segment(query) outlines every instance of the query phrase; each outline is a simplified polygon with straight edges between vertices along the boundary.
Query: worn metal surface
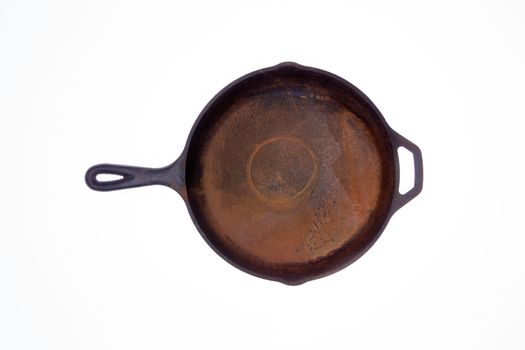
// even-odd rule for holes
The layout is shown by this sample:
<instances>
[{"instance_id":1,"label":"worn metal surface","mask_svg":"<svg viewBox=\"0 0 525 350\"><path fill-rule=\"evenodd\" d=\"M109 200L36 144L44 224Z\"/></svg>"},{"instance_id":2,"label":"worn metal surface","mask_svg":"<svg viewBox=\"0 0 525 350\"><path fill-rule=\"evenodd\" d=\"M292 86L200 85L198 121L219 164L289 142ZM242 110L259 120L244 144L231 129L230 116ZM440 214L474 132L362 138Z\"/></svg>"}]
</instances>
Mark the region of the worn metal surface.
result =
<instances>
[{"instance_id":1,"label":"worn metal surface","mask_svg":"<svg viewBox=\"0 0 525 350\"><path fill-rule=\"evenodd\" d=\"M291 284L297 284L332 273L346 266L363 254L378 238L391 215L422 190L422 164L420 151L417 147L390 129L379 112L366 96L346 81L329 73L291 63L286 63L249 74L231 84L217 95L204 109L191 132L184 152L178 160L166 168L156 169L103 165L91 168L86 175L87 184L95 190L109 190L153 184L167 185L177 190L187 202L188 209L199 231L214 250L235 266L254 275ZM404 197L397 192L399 169L396 148L401 145L413 152L416 166L416 184ZM98 173L122 174L123 180L104 183L95 180Z\"/></svg>"},{"instance_id":2,"label":"worn metal surface","mask_svg":"<svg viewBox=\"0 0 525 350\"><path fill-rule=\"evenodd\" d=\"M202 181L190 193L198 198L201 215L205 215L219 238L231 248L269 264L302 264L321 258L340 247L361 231L372 216L378 202L382 200L389 201L388 191L381 192L382 177L394 177L383 166L372 134L365 124L349 110L324 92L310 86L290 87L285 83L277 83L274 89L236 101L213 131L202 155Z\"/></svg>"}]
</instances>

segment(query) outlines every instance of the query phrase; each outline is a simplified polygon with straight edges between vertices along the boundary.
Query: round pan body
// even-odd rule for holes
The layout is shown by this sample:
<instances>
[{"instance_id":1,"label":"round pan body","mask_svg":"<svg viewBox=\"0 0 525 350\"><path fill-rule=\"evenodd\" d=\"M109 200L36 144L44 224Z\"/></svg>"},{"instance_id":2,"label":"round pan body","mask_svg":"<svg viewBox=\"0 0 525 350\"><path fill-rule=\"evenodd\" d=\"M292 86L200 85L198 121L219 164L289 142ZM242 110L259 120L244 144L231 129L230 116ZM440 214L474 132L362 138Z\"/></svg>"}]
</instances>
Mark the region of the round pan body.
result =
<instances>
[{"instance_id":1,"label":"round pan body","mask_svg":"<svg viewBox=\"0 0 525 350\"><path fill-rule=\"evenodd\" d=\"M393 212L420 192L422 184L422 167L420 151L417 147L390 129L378 110L366 96L351 84L332 74L292 63L285 63L246 75L229 85L213 98L201 113L191 132L182 156L172 165L162 169L116 168L100 166L86 176L89 185L96 190L96 173L114 173L124 176L120 183L122 188L154 183L168 185L182 194L195 224L206 241L220 256L241 270L257 276L290 284L298 284L333 273L355 261L377 240ZM399 167L396 148L403 145L415 155L416 183L412 191L404 195L398 193Z\"/></svg>"}]
</instances>

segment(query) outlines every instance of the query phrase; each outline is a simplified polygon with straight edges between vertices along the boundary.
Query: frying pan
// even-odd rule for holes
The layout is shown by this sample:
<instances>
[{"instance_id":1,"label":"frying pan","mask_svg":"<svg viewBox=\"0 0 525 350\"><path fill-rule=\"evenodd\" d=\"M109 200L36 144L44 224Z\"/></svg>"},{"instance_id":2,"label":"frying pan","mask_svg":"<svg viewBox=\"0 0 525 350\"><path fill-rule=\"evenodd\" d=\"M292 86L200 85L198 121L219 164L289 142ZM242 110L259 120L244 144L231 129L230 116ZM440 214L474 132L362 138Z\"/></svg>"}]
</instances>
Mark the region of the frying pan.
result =
<instances>
[{"instance_id":1,"label":"frying pan","mask_svg":"<svg viewBox=\"0 0 525 350\"><path fill-rule=\"evenodd\" d=\"M237 268L259 277L295 285L333 273L349 265L366 252L378 238L393 214L420 193L423 181L422 158L419 148L390 128L379 111L367 96L346 80L325 71L288 62L253 72L236 80L221 91L208 103L194 124L182 155L170 165L160 169L104 164L91 167L85 175L87 186L98 191L108 191L156 184L170 187L179 193L184 200L195 225L206 242L223 258ZM403 195L399 191L399 160L396 150L402 146L413 154L415 176L413 188ZM101 173L121 176L118 180L104 181L97 178Z\"/></svg>"}]
</instances>

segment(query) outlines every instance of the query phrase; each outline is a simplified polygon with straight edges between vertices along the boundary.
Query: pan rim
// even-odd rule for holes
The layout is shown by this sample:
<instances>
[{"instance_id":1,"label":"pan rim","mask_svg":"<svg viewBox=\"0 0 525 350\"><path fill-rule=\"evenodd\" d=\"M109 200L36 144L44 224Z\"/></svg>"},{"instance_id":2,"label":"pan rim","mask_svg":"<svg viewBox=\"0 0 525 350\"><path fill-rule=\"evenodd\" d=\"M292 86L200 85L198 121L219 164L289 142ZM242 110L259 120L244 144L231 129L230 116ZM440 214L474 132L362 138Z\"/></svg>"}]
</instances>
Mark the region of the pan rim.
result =
<instances>
[{"instance_id":1,"label":"pan rim","mask_svg":"<svg viewBox=\"0 0 525 350\"><path fill-rule=\"evenodd\" d=\"M379 110L371 100L362 91L346 80L332 73L316 68L304 66L293 62L284 62L277 65L253 71L233 81L218 92L205 106L195 121L188 136L183 152L177 161L181 165L184 182L186 207L195 226L208 245L224 260L238 269L254 276L283 283L289 285L299 285L309 281L321 278L332 274L345 268L357 260L369 250L379 238L397 209L395 203L395 195L391 195L383 221L366 244L348 259L343 259L339 263L311 274L307 273L291 276L280 276L253 270L237 261L211 241L209 236L201 226L193 208L186 187L188 181L186 176L187 156L196 132L201 122L208 112L215 104L220 99L235 86L257 75L288 69L293 69L322 75L328 78L336 80L352 91L358 98L370 108L377 120L385 129L388 140L383 140L391 152L395 152L394 138L397 133L392 130ZM394 170L393 187L397 190L399 183L399 161L397 157L391 157Z\"/></svg>"}]
</instances>

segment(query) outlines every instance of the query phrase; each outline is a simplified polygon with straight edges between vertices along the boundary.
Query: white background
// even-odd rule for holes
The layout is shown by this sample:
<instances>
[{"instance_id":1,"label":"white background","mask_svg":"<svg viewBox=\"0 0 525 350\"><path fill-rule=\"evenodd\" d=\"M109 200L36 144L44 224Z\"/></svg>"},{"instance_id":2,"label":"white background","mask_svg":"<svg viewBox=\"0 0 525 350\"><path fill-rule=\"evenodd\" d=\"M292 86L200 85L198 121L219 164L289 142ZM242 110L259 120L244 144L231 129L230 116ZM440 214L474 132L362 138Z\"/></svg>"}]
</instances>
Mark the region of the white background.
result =
<instances>
[{"instance_id":1,"label":"white background","mask_svg":"<svg viewBox=\"0 0 525 350\"><path fill-rule=\"evenodd\" d=\"M523 226L524 171L525 7L523 1L362 1L358 2L210 1L0 1L0 349L343 349L525 349L525 230ZM422 148L425 165L425 186L421 195L395 215L378 243L360 260L337 274L296 287L259 279L236 270L217 256L199 236L180 197L168 188L152 187L106 193L93 192L84 185L84 172L90 165L105 162L156 167L168 164L180 155L195 117L216 92L242 74L287 60L328 70L351 81L374 101L392 127Z\"/></svg>"}]
</instances>

